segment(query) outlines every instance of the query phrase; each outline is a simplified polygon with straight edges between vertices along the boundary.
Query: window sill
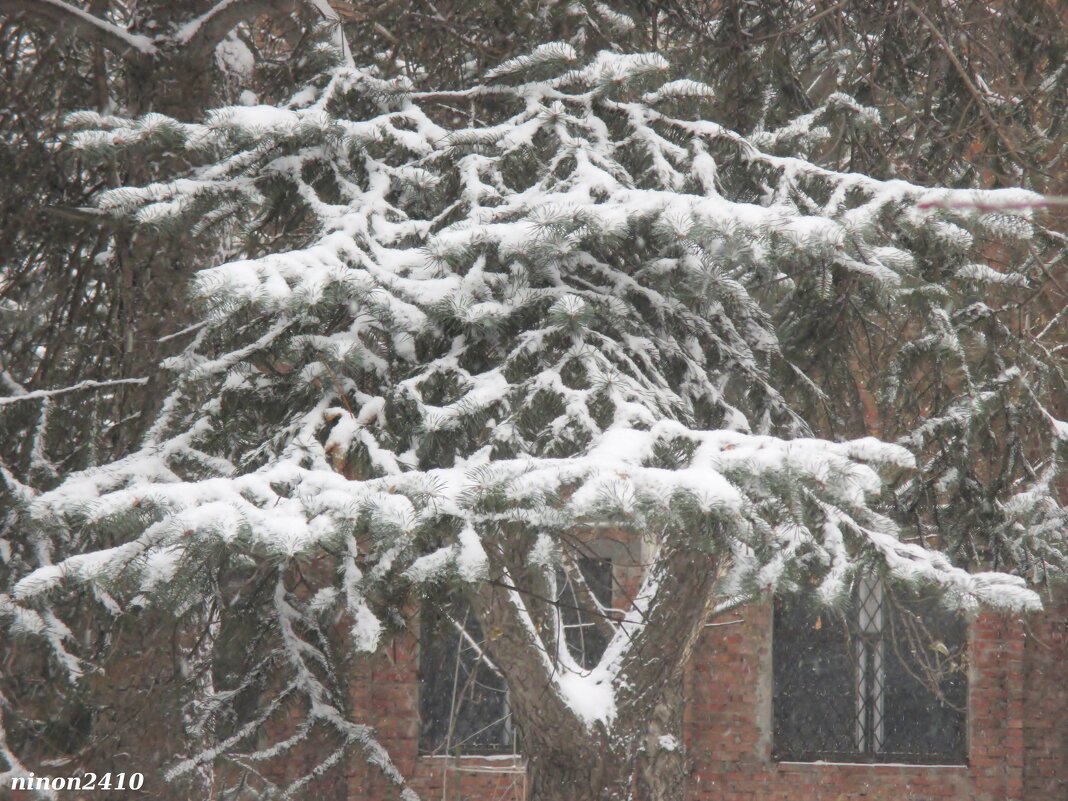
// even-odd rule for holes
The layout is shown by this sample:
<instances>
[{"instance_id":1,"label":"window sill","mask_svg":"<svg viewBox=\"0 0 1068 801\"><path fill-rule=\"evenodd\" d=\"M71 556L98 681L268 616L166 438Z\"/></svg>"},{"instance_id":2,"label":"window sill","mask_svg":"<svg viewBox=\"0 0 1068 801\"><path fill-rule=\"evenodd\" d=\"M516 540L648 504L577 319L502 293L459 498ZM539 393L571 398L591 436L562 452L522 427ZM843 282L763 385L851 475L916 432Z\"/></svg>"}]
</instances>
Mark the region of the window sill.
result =
<instances>
[{"instance_id":1,"label":"window sill","mask_svg":"<svg viewBox=\"0 0 1068 801\"><path fill-rule=\"evenodd\" d=\"M469 754L457 756L443 755L424 755L419 756L419 760L429 762L443 767L454 772L470 773L516 774L525 773L526 768L524 759L521 755L505 754Z\"/></svg>"},{"instance_id":2,"label":"window sill","mask_svg":"<svg viewBox=\"0 0 1068 801\"><path fill-rule=\"evenodd\" d=\"M774 763L781 772L793 772L816 771L828 768L876 769L875 770L883 769L919 771L928 770L946 770L966 772L970 767L966 764L908 763L878 762L848 762L822 761L802 762L783 761Z\"/></svg>"},{"instance_id":3,"label":"window sill","mask_svg":"<svg viewBox=\"0 0 1068 801\"><path fill-rule=\"evenodd\" d=\"M420 754L419 759L445 759L455 761L464 761L464 763L513 763L516 765L524 765L524 760L522 754L461 754L458 756L451 754Z\"/></svg>"}]
</instances>

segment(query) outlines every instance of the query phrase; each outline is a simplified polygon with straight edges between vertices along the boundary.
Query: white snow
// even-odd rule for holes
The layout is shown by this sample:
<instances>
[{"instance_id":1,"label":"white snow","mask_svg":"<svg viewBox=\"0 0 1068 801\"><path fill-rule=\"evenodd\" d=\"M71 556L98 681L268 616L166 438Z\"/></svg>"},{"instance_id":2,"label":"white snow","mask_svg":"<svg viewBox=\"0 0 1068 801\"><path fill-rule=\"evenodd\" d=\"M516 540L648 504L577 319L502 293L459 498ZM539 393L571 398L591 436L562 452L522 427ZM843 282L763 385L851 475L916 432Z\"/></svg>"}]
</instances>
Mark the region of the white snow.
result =
<instances>
[{"instance_id":1,"label":"white snow","mask_svg":"<svg viewBox=\"0 0 1068 801\"><path fill-rule=\"evenodd\" d=\"M676 737L672 735L661 735L658 740L658 744L661 749L667 751L677 751L681 750L681 745Z\"/></svg>"},{"instance_id":2,"label":"white snow","mask_svg":"<svg viewBox=\"0 0 1068 801\"><path fill-rule=\"evenodd\" d=\"M255 66L254 55L244 42L232 31L216 48L215 55L220 68L240 79L247 79L252 76ZM242 100L242 105L252 105L252 103L247 103Z\"/></svg>"},{"instance_id":3,"label":"white snow","mask_svg":"<svg viewBox=\"0 0 1068 801\"><path fill-rule=\"evenodd\" d=\"M611 675L606 670L595 670L589 673L574 671L564 671L557 676L556 684L571 710L588 726L599 723L609 728L616 714L616 704Z\"/></svg>"}]
</instances>

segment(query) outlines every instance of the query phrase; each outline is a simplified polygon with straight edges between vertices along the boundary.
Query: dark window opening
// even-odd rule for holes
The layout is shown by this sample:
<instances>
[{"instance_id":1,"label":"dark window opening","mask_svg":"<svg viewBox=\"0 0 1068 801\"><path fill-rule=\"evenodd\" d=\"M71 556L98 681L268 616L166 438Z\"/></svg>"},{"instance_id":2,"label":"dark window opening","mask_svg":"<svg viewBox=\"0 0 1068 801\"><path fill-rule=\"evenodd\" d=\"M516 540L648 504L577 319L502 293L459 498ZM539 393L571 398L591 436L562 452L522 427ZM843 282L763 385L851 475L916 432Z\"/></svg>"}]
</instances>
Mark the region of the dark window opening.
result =
<instances>
[{"instance_id":1,"label":"dark window opening","mask_svg":"<svg viewBox=\"0 0 1068 801\"><path fill-rule=\"evenodd\" d=\"M427 601L420 616L420 753L428 755L484 755L518 753L518 736L513 726L506 682L485 646L485 640L476 617L462 597L453 596L445 600ZM602 628L594 624L598 610L591 610L579 599L586 597L561 570L557 577L558 596L565 638L572 656L580 666L588 669L597 664L609 641ZM579 560L579 568L589 590L601 605L610 606L612 593L612 566L610 561L585 557Z\"/></svg>"},{"instance_id":2,"label":"dark window opening","mask_svg":"<svg viewBox=\"0 0 1068 801\"><path fill-rule=\"evenodd\" d=\"M582 668L591 669L598 663L608 644L609 639L603 626L599 625L599 610L591 610L580 600L586 596L574 586L565 572L561 571L557 577L559 593L558 600L560 604L565 636L571 654ZM579 570L588 590L603 607L611 607L612 589L612 563L607 560L584 557L579 560Z\"/></svg>"},{"instance_id":3,"label":"dark window opening","mask_svg":"<svg viewBox=\"0 0 1068 801\"><path fill-rule=\"evenodd\" d=\"M781 760L965 764L967 753L966 625L960 617L940 607L934 599L914 594L890 593L881 581L865 579L858 582L851 607L842 614L826 609L814 609L798 601L776 600L773 638L774 724L774 758Z\"/></svg>"},{"instance_id":4,"label":"dark window opening","mask_svg":"<svg viewBox=\"0 0 1068 801\"><path fill-rule=\"evenodd\" d=\"M515 752L516 738L512 725L505 680L484 649L484 641L478 621L462 599L457 598L446 601L426 604L421 616L420 649L420 752L427 754L486 754Z\"/></svg>"}]
</instances>

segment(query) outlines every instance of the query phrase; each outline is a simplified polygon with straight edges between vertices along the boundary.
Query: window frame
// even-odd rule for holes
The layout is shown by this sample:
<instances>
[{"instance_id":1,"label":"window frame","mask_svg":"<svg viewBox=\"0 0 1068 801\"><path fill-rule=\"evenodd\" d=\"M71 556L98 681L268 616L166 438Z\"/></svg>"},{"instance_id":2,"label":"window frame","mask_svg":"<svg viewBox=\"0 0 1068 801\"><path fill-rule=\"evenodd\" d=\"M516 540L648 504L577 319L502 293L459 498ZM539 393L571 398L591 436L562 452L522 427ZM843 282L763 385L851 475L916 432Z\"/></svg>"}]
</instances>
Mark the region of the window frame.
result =
<instances>
[{"instance_id":1,"label":"window frame","mask_svg":"<svg viewBox=\"0 0 1068 801\"><path fill-rule=\"evenodd\" d=\"M419 642L417 659L419 727L417 750L420 757L454 757L471 756L478 757L519 755L517 734L510 721L511 715L507 684L484 652L484 638L478 628L478 622L469 608L462 601L462 595L451 599L426 599L420 612ZM426 654L427 623L431 612L436 613L435 625L447 626L456 631L449 638L444 650L453 654L455 659L448 717L454 724L457 716L457 692L461 701L470 684L460 688L458 683L465 650L474 650L468 667L463 669L468 682L477 682L490 691L500 694L500 716L454 743L450 729L443 741L431 747L427 742L427 667L424 662ZM488 729L502 724L502 740L497 743L476 742L466 745ZM498 675L502 689L488 689L484 682L478 682L479 671L487 670ZM461 604L464 617L459 622L448 607Z\"/></svg>"},{"instance_id":2,"label":"window frame","mask_svg":"<svg viewBox=\"0 0 1068 801\"><path fill-rule=\"evenodd\" d=\"M782 612L782 598L771 597L770 648L768 667L770 688L768 709L771 761L782 763L831 763L967 767L970 757L972 676L969 655L973 646L973 627L963 619L956 620L957 631L945 630L945 634L957 634L956 639L944 635L938 642L953 641L958 647L956 656L960 663L952 692L960 696L960 709L947 701L943 701L948 710L937 714L957 717L945 748L933 751L905 751L888 749L886 700L895 692L899 693L903 676L898 665L895 680L888 680L888 666L904 662L899 646L894 646L893 635L901 636L889 618L894 613L885 597L885 588L881 580L870 581L861 579L855 588L854 600L844 616L839 616L834 625L845 627L850 638L839 646L853 665L852 690L853 704L852 749L844 750L797 747L797 743L784 743L780 713L779 658L789 659L796 665L798 650L783 658L780 651L779 616ZM928 623L938 618L910 608L910 612ZM832 612L822 611L813 616L817 621ZM865 599L874 599L872 608L866 608Z\"/></svg>"}]
</instances>

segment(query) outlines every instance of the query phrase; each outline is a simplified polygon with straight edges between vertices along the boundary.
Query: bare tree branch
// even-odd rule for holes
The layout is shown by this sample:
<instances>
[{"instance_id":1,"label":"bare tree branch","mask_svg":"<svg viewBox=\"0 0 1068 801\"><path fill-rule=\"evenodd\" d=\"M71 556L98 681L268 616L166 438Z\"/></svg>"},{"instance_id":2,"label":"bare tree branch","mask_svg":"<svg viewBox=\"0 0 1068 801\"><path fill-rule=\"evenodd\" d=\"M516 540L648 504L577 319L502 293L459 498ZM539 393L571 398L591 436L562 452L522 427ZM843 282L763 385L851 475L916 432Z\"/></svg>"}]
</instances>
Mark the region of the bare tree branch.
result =
<instances>
[{"instance_id":1,"label":"bare tree branch","mask_svg":"<svg viewBox=\"0 0 1068 801\"><path fill-rule=\"evenodd\" d=\"M128 60L153 55L158 51L152 40L146 36L135 34L61 0L0 0L0 14L24 14L50 23L60 29L69 29L87 41L105 48Z\"/></svg>"},{"instance_id":2,"label":"bare tree branch","mask_svg":"<svg viewBox=\"0 0 1068 801\"><path fill-rule=\"evenodd\" d=\"M993 116L986 99L971 79L967 70L957 56L949 42L934 22L911 0L905 0L905 4L916 14L938 43L974 100L982 116L993 132L1011 154L1018 162L1023 163L1022 158L1014 143L1003 128Z\"/></svg>"},{"instance_id":3,"label":"bare tree branch","mask_svg":"<svg viewBox=\"0 0 1068 801\"><path fill-rule=\"evenodd\" d=\"M143 385L147 383L148 378L130 378L106 381L86 380L71 386L48 390L36 390L17 395L0 397L0 406L8 405L24 401L44 399L63 394L90 389L95 389L123 385Z\"/></svg>"},{"instance_id":4,"label":"bare tree branch","mask_svg":"<svg viewBox=\"0 0 1068 801\"><path fill-rule=\"evenodd\" d=\"M285 13L292 13L300 7L302 0L223 0L208 11L183 26L174 37L179 44L184 46L188 58L193 62L208 56L235 26L253 17L263 14L275 15Z\"/></svg>"}]
</instances>

